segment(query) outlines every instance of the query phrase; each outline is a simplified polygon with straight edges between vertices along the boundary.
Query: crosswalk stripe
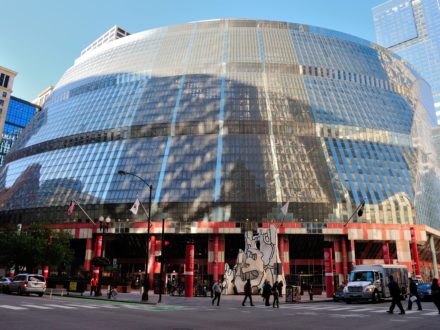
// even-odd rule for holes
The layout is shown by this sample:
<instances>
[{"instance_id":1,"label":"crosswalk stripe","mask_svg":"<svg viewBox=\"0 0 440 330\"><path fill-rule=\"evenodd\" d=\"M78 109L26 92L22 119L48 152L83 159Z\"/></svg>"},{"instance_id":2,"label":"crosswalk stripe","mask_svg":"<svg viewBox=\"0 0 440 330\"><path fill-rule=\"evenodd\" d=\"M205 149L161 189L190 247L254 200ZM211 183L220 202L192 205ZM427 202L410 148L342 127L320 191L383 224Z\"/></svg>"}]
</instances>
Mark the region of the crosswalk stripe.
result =
<instances>
[{"instance_id":1,"label":"crosswalk stripe","mask_svg":"<svg viewBox=\"0 0 440 330\"><path fill-rule=\"evenodd\" d=\"M427 316L439 315L439 313L437 312L430 312L428 313L424 313L420 315Z\"/></svg>"},{"instance_id":2,"label":"crosswalk stripe","mask_svg":"<svg viewBox=\"0 0 440 330\"><path fill-rule=\"evenodd\" d=\"M53 307L55 308L68 309L72 309L76 310L78 308L71 306L58 305L50 304L46 304L45 306Z\"/></svg>"},{"instance_id":3,"label":"crosswalk stripe","mask_svg":"<svg viewBox=\"0 0 440 330\"><path fill-rule=\"evenodd\" d=\"M70 304L66 306L79 307L89 309L96 309L99 307L88 305L82 305Z\"/></svg>"},{"instance_id":4,"label":"crosswalk stripe","mask_svg":"<svg viewBox=\"0 0 440 330\"><path fill-rule=\"evenodd\" d=\"M373 313L386 313L387 309L380 309L382 310L377 310L371 312Z\"/></svg>"},{"instance_id":5,"label":"crosswalk stripe","mask_svg":"<svg viewBox=\"0 0 440 330\"><path fill-rule=\"evenodd\" d=\"M0 305L0 308L3 308L15 310L27 310L28 308L21 307L17 306L5 305Z\"/></svg>"},{"instance_id":6,"label":"crosswalk stripe","mask_svg":"<svg viewBox=\"0 0 440 330\"><path fill-rule=\"evenodd\" d=\"M23 304L20 306L26 307L38 309L43 309L45 310L52 309L54 308L44 306L29 304Z\"/></svg>"},{"instance_id":7,"label":"crosswalk stripe","mask_svg":"<svg viewBox=\"0 0 440 330\"><path fill-rule=\"evenodd\" d=\"M372 311L377 309L373 308L362 308L360 309L351 309L347 311L351 311L356 312L367 311Z\"/></svg>"}]
</instances>

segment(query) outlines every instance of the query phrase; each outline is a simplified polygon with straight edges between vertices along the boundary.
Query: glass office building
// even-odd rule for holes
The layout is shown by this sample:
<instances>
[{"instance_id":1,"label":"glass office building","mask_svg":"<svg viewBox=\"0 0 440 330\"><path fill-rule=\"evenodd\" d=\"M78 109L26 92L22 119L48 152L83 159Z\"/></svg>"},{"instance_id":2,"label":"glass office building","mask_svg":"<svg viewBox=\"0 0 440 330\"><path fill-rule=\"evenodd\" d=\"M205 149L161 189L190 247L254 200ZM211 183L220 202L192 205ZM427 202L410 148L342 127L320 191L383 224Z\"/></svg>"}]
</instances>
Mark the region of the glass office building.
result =
<instances>
[{"instance_id":1,"label":"glass office building","mask_svg":"<svg viewBox=\"0 0 440 330\"><path fill-rule=\"evenodd\" d=\"M390 0L373 8L373 18L378 44L388 48L410 62L431 86L435 104L435 122L440 125L440 2L437 0Z\"/></svg>"},{"instance_id":2,"label":"glass office building","mask_svg":"<svg viewBox=\"0 0 440 330\"><path fill-rule=\"evenodd\" d=\"M0 166L4 163L4 158L11 148L14 142L22 130L29 122L35 114L39 109L39 107L27 101L11 96L8 107L6 116L5 123L2 135L2 139L0 145Z\"/></svg>"},{"instance_id":3,"label":"glass office building","mask_svg":"<svg viewBox=\"0 0 440 330\"><path fill-rule=\"evenodd\" d=\"M204 272L212 273L212 237L220 237L218 263L235 260L238 247L242 248L242 232L247 229L257 231L275 222L283 235L283 257L288 265L286 272L297 273L303 258L322 270L322 246L336 244L349 245L352 264L358 258L375 260L382 258L373 247L377 242L390 241L395 253L394 258L411 266L409 246L409 227L415 227L419 243L426 242L430 228L439 229L440 184L429 134L429 86L413 69L385 48L350 35L311 26L281 22L250 20L213 20L160 28L126 36L85 53L65 72L42 109L19 137L0 172L0 222L5 223L47 222L70 230L88 246L96 230L79 207L70 216L66 213L70 200L75 199L93 220L107 215L116 222L109 234L145 235L146 217L143 211L134 216L129 210L136 198L148 205L149 189L145 183L133 176L119 176L118 169L133 173L153 186L152 205L153 234L160 232L160 219L167 219L166 231L175 241L192 234L200 250L196 250L197 264L207 266ZM108 252L120 260L123 247ZM364 202L364 216L358 217L355 211ZM280 208L288 202L287 210Z\"/></svg>"}]
</instances>

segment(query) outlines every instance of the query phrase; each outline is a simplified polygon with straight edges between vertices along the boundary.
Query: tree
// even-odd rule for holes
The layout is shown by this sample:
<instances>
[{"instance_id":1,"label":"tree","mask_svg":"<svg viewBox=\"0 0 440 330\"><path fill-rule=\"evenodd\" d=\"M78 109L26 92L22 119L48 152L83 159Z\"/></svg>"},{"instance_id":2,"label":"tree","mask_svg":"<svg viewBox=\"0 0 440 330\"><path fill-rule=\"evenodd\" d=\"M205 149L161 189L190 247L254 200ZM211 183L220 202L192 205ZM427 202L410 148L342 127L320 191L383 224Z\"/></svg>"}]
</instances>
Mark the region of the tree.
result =
<instances>
[{"instance_id":1,"label":"tree","mask_svg":"<svg viewBox=\"0 0 440 330\"><path fill-rule=\"evenodd\" d=\"M47 264L58 268L64 266L73 259L73 252L70 248L70 234L62 230L53 231L49 226L42 224L33 224L20 232L18 232L12 228L6 228L0 235L0 262L10 267L15 265L17 271L21 271L25 269L30 272L38 266Z\"/></svg>"}]
</instances>

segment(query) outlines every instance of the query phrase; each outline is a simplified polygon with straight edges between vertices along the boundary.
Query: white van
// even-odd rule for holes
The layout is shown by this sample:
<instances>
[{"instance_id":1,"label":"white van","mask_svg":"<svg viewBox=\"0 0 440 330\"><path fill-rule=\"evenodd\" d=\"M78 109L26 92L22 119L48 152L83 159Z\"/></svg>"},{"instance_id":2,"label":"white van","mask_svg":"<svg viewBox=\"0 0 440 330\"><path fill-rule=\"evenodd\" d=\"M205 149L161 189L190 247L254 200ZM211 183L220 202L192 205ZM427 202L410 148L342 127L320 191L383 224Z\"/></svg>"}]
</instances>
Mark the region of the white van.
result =
<instances>
[{"instance_id":1,"label":"white van","mask_svg":"<svg viewBox=\"0 0 440 330\"><path fill-rule=\"evenodd\" d=\"M401 289L403 295L406 295L408 291L408 271L406 266L400 265L386 265L375 264L371 265L361 265L355 266L354 270L350 273L349 281L343 290L344 295L344 299L348 304L355 300L372 300L373 302L377 302L382 299L390 297L390 293L388 288L389 276L393 275L394 279L398 284Z\"/></svg>"}]
</instances>

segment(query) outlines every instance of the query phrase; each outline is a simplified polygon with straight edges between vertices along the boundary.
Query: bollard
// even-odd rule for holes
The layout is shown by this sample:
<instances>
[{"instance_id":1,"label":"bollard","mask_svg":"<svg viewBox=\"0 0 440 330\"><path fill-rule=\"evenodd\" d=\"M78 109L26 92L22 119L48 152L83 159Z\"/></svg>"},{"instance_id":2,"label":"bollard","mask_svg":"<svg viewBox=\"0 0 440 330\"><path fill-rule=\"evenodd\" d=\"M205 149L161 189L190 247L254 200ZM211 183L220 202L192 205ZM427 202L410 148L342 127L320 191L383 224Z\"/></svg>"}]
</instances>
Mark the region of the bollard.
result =
<instances>
[{"instance_id":1,"label":"bollard","mask_svg":"<svg viewBox=\"0 0 440 330\"><path fill-rule=\"evenodd\" d=\"M50 292L50 299L52 299L52 293L53 289L51 289Z\"/></svg>"}]
</instances>

